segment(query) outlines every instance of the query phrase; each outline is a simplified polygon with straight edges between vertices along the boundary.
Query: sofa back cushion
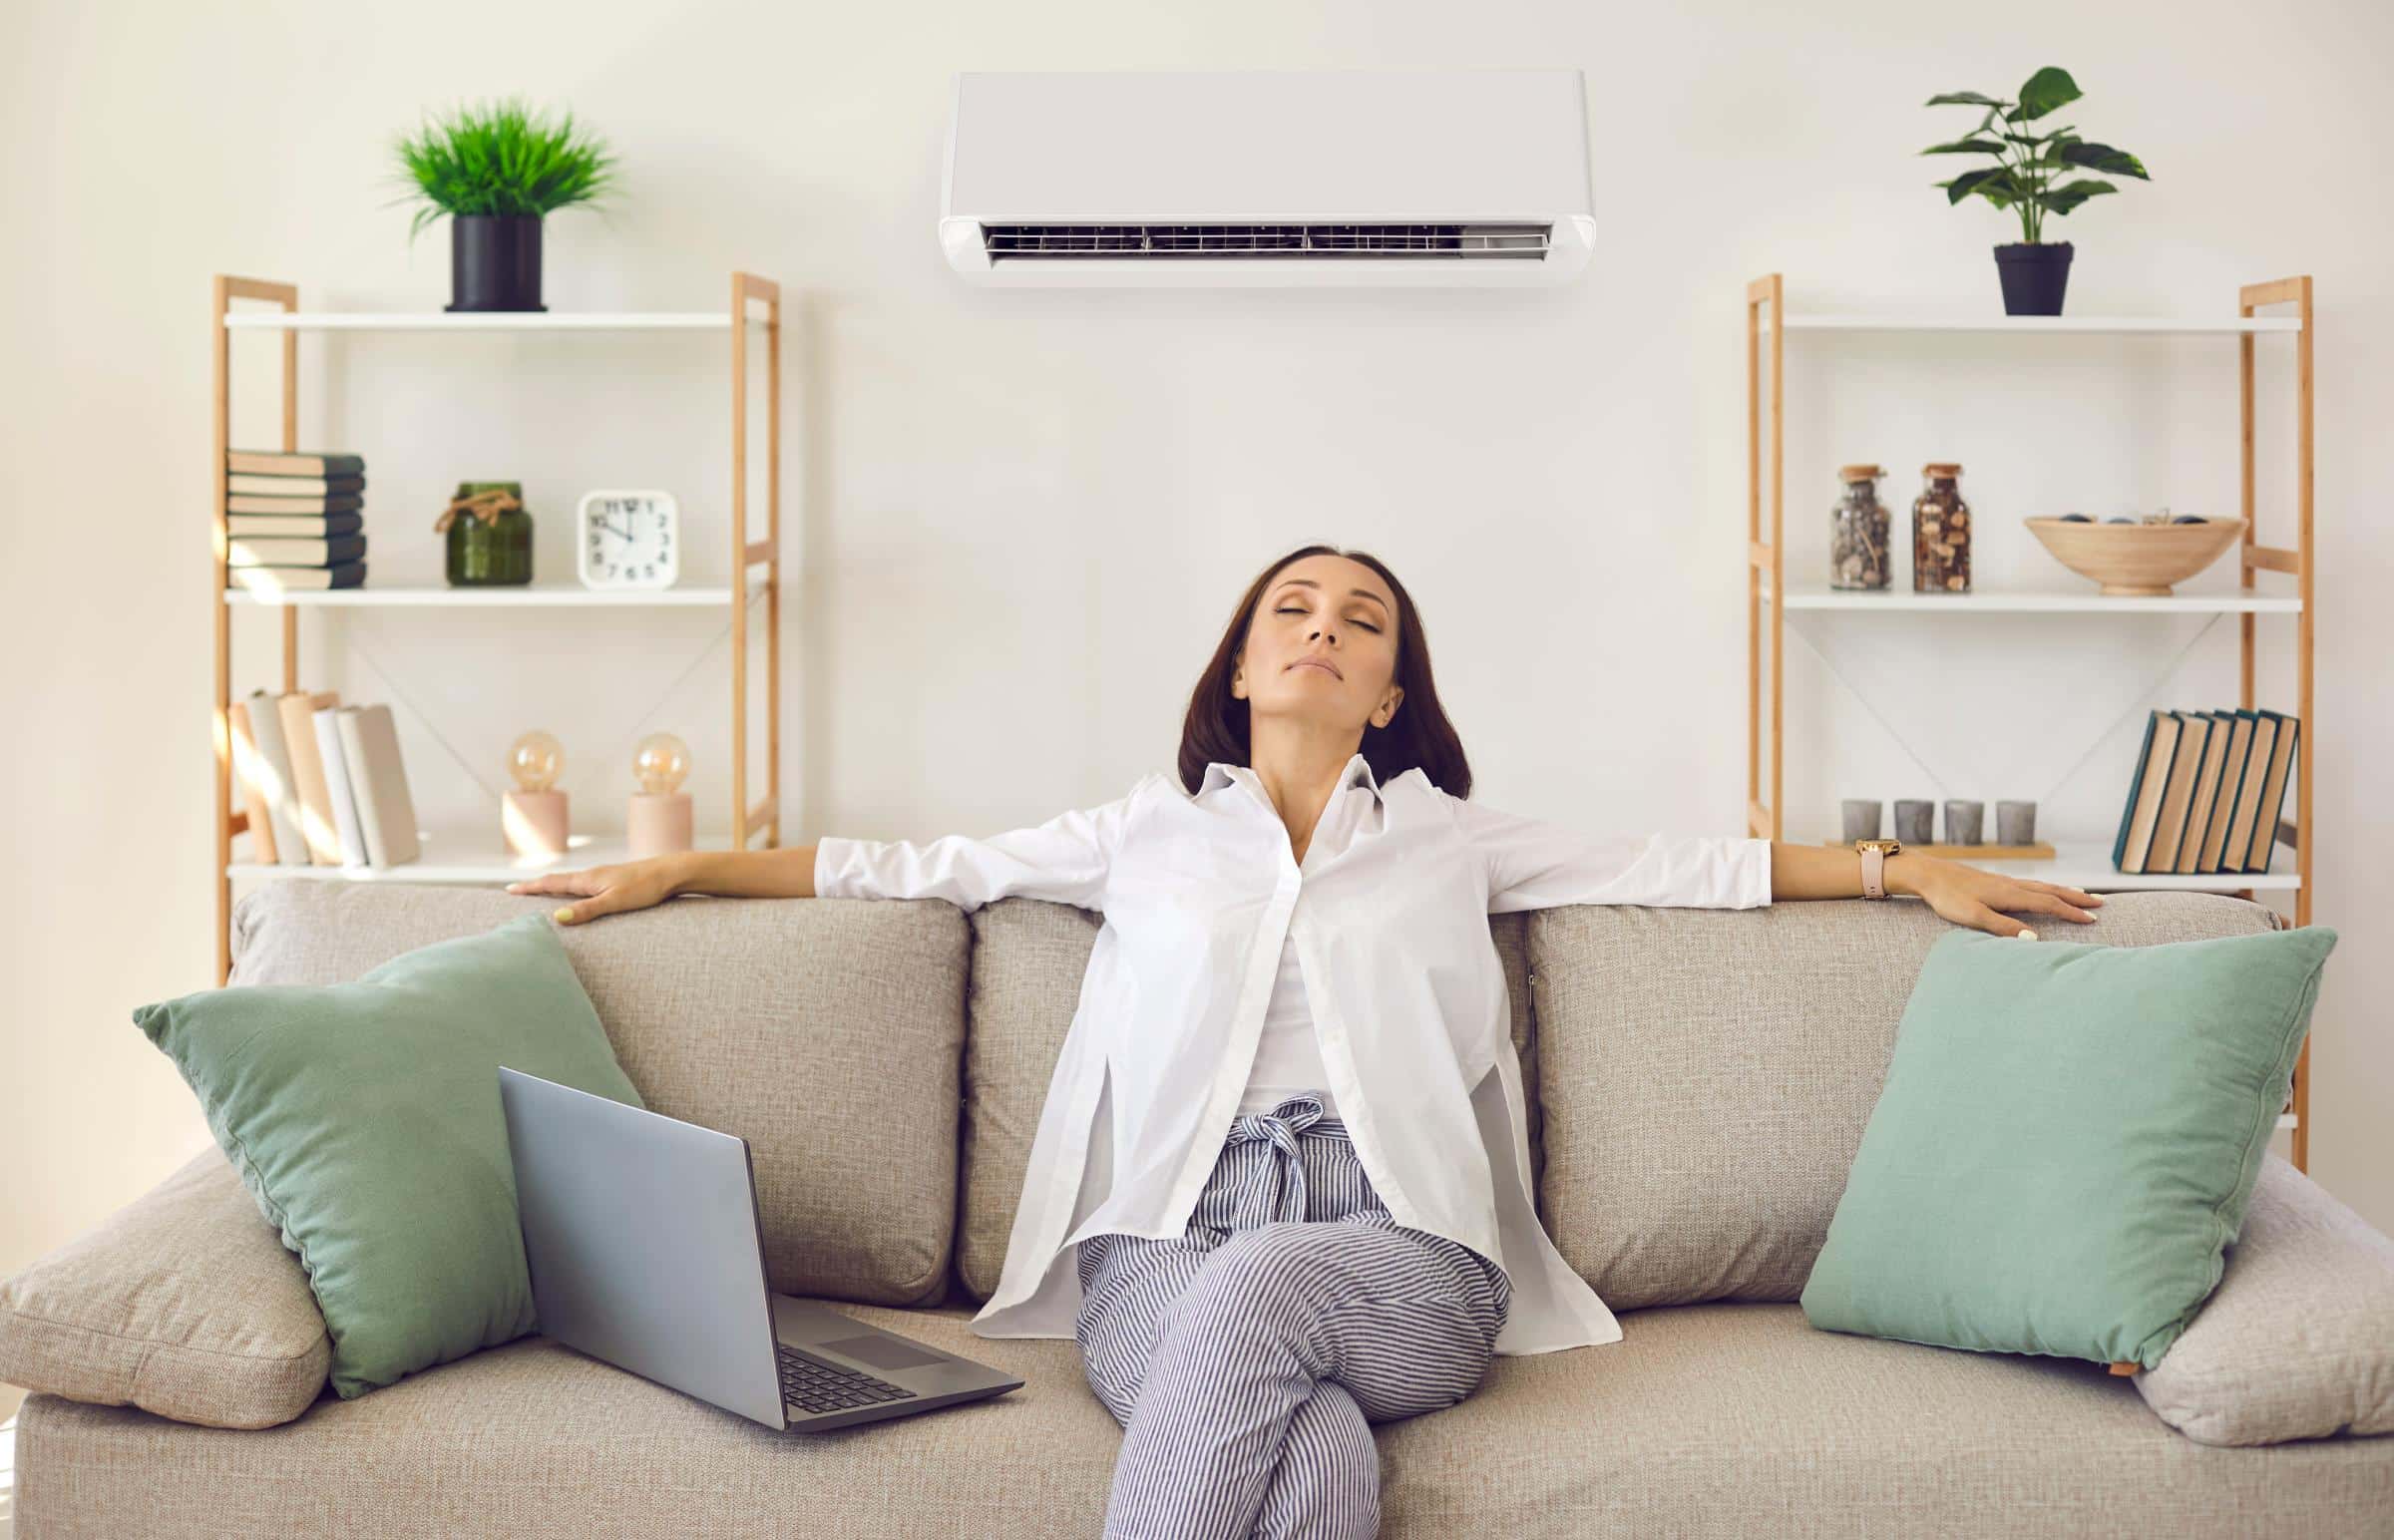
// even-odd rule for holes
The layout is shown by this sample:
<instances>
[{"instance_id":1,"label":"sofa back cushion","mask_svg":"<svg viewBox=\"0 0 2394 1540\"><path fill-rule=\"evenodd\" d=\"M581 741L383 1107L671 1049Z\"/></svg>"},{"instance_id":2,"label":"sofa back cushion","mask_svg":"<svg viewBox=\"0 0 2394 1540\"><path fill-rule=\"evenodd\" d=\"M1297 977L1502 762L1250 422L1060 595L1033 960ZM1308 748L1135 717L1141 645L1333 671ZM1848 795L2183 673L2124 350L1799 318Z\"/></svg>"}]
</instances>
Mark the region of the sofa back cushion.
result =
<instances>
[{"instance_id":1,"label":"sofa back cushion","mask_svg":"<svg viewBox=\"0 0 2394 1540\"><path fill-rule=\"evenodd\" d=\"M1101 922L1098 915L1069 906L1016 897L980 907L969 917L974 930L965 1069L962 1212L957 1250L959 1281L972 1302L986 1302L998 1286L1035 1132ZM1504 970L1510 996L1512 1037L1521 1059L1533 1172L1542 1158L1525 913L1490 917L1491 935Z\"/></svg>"},{"instance_id":2,"label":"sofa back cushion","mask_svg":"<svg viewBox=\"0 0 2394 1540\"><path fill-rule=\"evenodd\" d=\"M1919 902L1852 900L1789 902L1749 911L1581 905L1534 912L1528 942L1536 983L1546 1153L1540 1209L1563 1257L1615 1311L1718 1300L1797 1301L1823 1242L1884 1076L1899 1023L1928 948L1954 927ZM2046 915L2021 915L2042 937L2132 947L2270 931L2275 923L2266 907L2218 894L2134 892L2109 894L2092 925Z\"/></svg>"},{"instance_id":3,"label":"sofa back cushion","mask_svg":"<svg viewBox=\"0 0 2394 1540\"><path fill-rule=\"evenodd\" d=\"M692 898L558 929L623 1069L650 1110L747 1138L751 1148L769 1284L776 1291L901 1306L935 1302L946 1292L955 1224L958 1086L968 931L959 910L943 903ZM556 907L556 900L479 888L283 879L244 895L233 914L233 985L342 982L403 952Z\"/></svg>"}]
</instances>

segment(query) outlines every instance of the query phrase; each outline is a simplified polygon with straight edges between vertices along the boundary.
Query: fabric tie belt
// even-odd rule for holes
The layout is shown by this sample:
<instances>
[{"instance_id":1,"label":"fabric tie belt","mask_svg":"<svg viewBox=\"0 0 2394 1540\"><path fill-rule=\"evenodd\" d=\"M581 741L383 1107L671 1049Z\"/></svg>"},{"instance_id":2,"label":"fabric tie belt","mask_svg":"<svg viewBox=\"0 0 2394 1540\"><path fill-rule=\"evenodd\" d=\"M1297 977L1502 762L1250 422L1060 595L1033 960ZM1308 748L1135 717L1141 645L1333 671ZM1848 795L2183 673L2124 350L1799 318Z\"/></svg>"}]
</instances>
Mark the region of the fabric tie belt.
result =
<instances>
[{"instance_id":1,"label":"fabric tie belt","mask_svg":"<svg viewBox=\"0 0 2394 1540\"><path fill-rule=\"evenodd\" d=\"M1305 1222L1308 1217L1307 1179L1298 1136L1318 1123L1326 1123L1326 1131L1343 1132L1343 1122L1327 1118L1320 1096L1308 1093L1284 1099L1271 1112L1243 1114L1235 1118L1226 1142L1231 1145L1253 1142L1268 1143L1284 1157L1268 1162L1274 1169L1268 1183L1266 1217L1248 1221L1254 1224L1269 1222ZM1255 1196L1253 1188L1244 1197Z\"/></svg>"}]
</instances>

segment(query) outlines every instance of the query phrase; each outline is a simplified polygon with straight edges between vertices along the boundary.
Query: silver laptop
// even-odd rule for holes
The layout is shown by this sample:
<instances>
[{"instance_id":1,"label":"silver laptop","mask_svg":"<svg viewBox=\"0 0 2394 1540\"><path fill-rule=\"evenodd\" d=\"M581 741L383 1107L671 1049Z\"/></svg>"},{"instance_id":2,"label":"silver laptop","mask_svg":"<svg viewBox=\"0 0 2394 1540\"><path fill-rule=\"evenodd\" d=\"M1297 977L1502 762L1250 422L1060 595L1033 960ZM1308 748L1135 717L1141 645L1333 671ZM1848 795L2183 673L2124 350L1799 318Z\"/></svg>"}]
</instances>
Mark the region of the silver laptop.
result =
<instances>
[{"instance_id":1,"label":"silver laptop","mask_svg":"<svg viewBox=\"0 0 2394 1540\"><path fill-rule=\"evenodd\" d=\"M939 1408L1018 1389L1024 1380L767 1287L749 1147L745 1140L501 1066L498 1072L539 1329L585 1353L781 1430L824 1430Z\"/></svg>"}]
</instances>

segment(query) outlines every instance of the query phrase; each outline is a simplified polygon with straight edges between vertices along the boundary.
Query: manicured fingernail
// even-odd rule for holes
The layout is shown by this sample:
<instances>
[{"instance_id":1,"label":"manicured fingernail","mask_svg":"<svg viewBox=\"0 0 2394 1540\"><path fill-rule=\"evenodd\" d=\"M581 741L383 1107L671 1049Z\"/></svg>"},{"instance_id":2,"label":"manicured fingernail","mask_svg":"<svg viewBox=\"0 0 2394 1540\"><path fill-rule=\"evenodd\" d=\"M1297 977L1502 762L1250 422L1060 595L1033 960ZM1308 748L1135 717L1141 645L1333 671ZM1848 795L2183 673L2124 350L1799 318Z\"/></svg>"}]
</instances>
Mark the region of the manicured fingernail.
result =
<instances>
[{"instance_id":1,"label":"manicured fingernail","mask_svg":"<svg viewBox=\"0 0 2394 1540\"><path fill-rule=\"evenodd\" d=\"M553 918L561 923L570 921L572 913L570 906L557 909L554 913Z\"/></svg>"},{"instance_id":2,"label":"manicured fingernail","mask_svg":"<svg viewBox=\"0 0 2394 1540\"><path fill-rule=\"evenodd\" d=\"M2016 933L2018 939L2033 941L2037 939L2033 931L2024 929L2023 931Z\"/></svg>"}]
</instances>

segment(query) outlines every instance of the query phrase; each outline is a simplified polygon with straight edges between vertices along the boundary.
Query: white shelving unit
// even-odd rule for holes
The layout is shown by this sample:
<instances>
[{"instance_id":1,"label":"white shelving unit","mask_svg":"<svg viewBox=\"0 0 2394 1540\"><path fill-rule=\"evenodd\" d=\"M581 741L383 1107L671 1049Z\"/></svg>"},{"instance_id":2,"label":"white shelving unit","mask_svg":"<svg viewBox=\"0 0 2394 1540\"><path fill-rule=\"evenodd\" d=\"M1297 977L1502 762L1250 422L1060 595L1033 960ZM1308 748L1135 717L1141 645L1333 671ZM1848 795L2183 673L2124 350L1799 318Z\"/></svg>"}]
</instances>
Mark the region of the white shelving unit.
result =
<instances>
[{"instance_id":1,"label":"white shelving unit","mask_svg":"<svg viewBox=\"0 0 2394 1540\"><path fill-rule=\"evenodd\" d=\"M345 607L424 606L487 608L538 606L604 607L729 607L734 597L730 586L681 586L656 590L593 590L578 583L537 582L516 587L464 588L443 585L362 587L338 589L268 591L228 587L223 596L227 604L269 607ZM763 575L750 576L748 602L758 602L771 584Z\"/></svg>"},{"instance_id":2,"label":"white shelving unit","mask_svg":"<svg viewBox=\"0 0 2394 1540\"><path fill-rule=\"evenodd\" d=\"M1857 590L1798 584L1789 589L1786 607L1790 610L1980 613L2110 613L2143 615L2157 613L2299 613L2303 605L2299 596L2232 592L2195 593L2183 591L2159 596L2106 595L2094 590L1977 590L1967 593L1916 592L1905 589ZM1773 586L1766 573L1760 594L1766 603L1773 597Z\"/></svg>"},{"instance_id":3,"label":"white shelving unit","mask_svg":"<svg viewBox=\"0 0 2394 1540\"><path fill-rule=\"evenodd\" d=\"M1819 312L1785 316L1786 330L1932 332L1982 332L2032 335L2057 333L2183 335L2292 333L2303 331L2303 321L2290 317L2124 317L1969 315L1921 315Z\"/></svg>"},{"instance_id":4,"label":"white shelving unit","mask_svg":"<svg viewBox=\"0 0 2394 1540\"><path fill-rule=\"evenodd\" d=\"M291 331L633 331L654 330L731 331L733 318L726 312L309 312L295 310L225 313L223 324L226 330ZM761 329L775 323L750 316L748 326Z\"/></svg>"},{"instance_id":5,"label":"white shelving unit","mask_svg":"<svg viewBox=\"0 0 2394 1540\"><path fill-rule=\"evenodd\" d=\"M503 851L489 830L449 828L418 831L423 850L417 860L382 868L355 868L311 865L299 868L237 861L227 866L228 877L412 884L494 884L512 882L553 870L573 870L633 860L625 840L601 836L571 836L567 854L553 858L515 857ZM699 831L693 840L700 849L726 849L734 846L727 830Z\"/></svg>"},{"instance_id":6,"label":"white shelving unit","mask_svg":"<svg viewBox=\"0 0 2394 1540\"><path fill-rule=\"evenodd\" d=\"M1749 652L1747 836L1785 840L1783 797L1785 631L1789 612L1817 611L1839 617L1864 612L1963 615L2088 614L2121 619L2172 613L2235 614L2240 642L2240 707L2254 707L2256 626L2260 615L2286 616L2291 624L2301 737L2296 753L2295 820L2278 822L2275 839L2294 848L2292 870L2201 875L2127 874L2114 868L2110 840L2054 841L2054 860L1971 859L1973 867L2098 891L2155 890L2292 894L2295 925L2309 925L2314 825L2311 770L2317 740L2312 682L2314 620L2312 287L2308 275L2243 286L2234 314L2202 316L2019 316L1789 311L1782 273L1750 281L1745 294L1749 421L1748 541L1742 557L1748 587ZM2030 338L2076 335L2222 336L2236 342L2240 396L2242 534L2233 590L2147 596L2104 595L2093 587L1981 590L1965 593L1913 592L1908 571L1898 571L1886 590L1860 591L1785 581L1783 359L1788 336L1799 332L1979 333ZM2257 337L2286 334L2295 347L2297 526L2293 545L2271 547L2256 543L2254 471L2254 351ZM2277 1123L2292 1133L2292 1162L2307 1170L2308 1040L2294 1068L2291 1107ZM2254 584L2261 572L2291 577L2294 592L2261 592ZM1761 652L1767 624L1771 643L1767 690ZM1766 700L1769 706L1767 803L1764 770ZM2295 314L2258 315L2267 306L2292 306Z\"/></svg>"},{"instance_id":7,"label":"white shelving unit","mask_svg":"<svg viewBox=\"0 0 2394 1540\"><path fill-rule=\"evenodd\" d=\"M486 827L421 830L424 850L417 860L385 868L269 864L234 857L233 841L249 829L246 810L232 805L230 612L239 607L280 612L283 691L299 689L298 614L302 609L407 608L575 609L728 609L732 623L730 690L732 769L728 827L695 836L700 849L744 849L761 833L766 848L779 848L780 347L781 300L778 285L754 274L734 272L726 309L688 312L340 312L300 310L295 285L218 274L210 291L215 420L209 474L214 489L210 564L214 645L213 721L217 985L229 978L231 887L235 878L357 882L501 884L547 870L608 864L630 859L622 838L578 836L559 858L519 858L506 851L496 807ZM231 444L229 354L234 335L264 333L280 342L280 448L298 448L297 347L303 333L406 332L687 332L724 334L730 342L730 540L733 577L726 584L598 592L573 581L485 587L398 583L344 589L267 591L233 587L226 580L226 453ZM765 353L765 538L751 541L748 517L749 347L760 342ZM759 607L765 616L765 795L751 803L748 791L748 621ZM235 310L235 301L263 301L274 309Z\"/></svg>"}]
</instances>

